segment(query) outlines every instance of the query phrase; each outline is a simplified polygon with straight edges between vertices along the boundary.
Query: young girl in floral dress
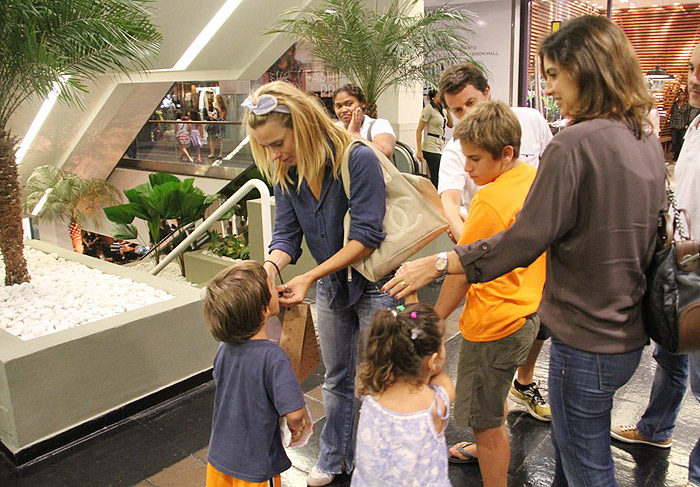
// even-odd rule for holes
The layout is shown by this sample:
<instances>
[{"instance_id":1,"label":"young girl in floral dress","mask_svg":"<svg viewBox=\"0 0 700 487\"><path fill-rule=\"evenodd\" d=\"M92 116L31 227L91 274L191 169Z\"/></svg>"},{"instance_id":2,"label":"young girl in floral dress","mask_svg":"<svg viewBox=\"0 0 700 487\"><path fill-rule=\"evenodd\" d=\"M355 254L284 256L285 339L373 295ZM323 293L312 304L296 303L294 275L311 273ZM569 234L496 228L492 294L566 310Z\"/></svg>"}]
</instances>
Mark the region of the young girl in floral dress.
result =
<instances>
[{"instance_id":1,"label":"young girl in floral dress","mask_svg":"<svg viewBox=\"0 0 700 487\"><path fill-rule=\"evenodd\" d=\"M359 392L363 397L357 435L356 462L351 485L355 487L385 485L449 487L447 450L444 434L450 407L454 399L454 385L442 369L445 360L444 323L430 306L423 304L408 304L378 311L375 315L368 334L366 350L359 374Z\"/></svg>"}]
</instances>

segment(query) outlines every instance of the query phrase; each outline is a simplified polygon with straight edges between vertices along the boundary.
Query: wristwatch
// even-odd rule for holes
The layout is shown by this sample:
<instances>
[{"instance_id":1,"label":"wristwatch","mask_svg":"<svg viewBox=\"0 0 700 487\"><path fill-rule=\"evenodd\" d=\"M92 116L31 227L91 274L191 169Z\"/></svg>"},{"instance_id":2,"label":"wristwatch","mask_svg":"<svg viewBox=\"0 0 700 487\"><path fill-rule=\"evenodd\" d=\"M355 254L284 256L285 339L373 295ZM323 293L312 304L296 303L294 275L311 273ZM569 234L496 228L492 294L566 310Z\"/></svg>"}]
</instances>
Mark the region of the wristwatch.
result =
<instances>
[{"instance_id":1,"label":"wristwatch","mask_svg":"<svg viewBox=\"0 0 700 487\"><path fill-rule=\"evenodd\" d=\"M435 268L439 273L441 277L446 275L448 270L448 263L447 252L441 252L436 255L434 264Z\"/></svg>"}]
</instances>

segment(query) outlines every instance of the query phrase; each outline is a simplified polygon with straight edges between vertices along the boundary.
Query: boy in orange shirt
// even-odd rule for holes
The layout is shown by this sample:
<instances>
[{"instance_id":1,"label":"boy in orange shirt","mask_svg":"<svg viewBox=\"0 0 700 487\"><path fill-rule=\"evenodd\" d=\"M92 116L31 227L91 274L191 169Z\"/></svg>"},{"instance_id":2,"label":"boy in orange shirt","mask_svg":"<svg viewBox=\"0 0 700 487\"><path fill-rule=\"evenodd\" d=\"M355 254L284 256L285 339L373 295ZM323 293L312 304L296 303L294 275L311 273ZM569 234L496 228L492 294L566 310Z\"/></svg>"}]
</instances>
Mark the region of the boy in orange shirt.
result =
<instances>
[{"instance_id":1,"label":"boy in orange shirt","mask_svg":"<svg viewBox=\"0 0 700 487\"><path fill-rule=\"evenodd\" d=\"M462 441L450 449L450 462L465 463L476 461L476 452L485 487L506 486L510 453L504 426L507 395L517 367L524 363L539 329L539 320L535 313L539 305L545 280L545 254L526 268L519 268L493 281L468 285L464 275L449 275L444 282L435 310L444 319L459 305L466 293L466 302L460 320L461 342L456 389L455 419L459 425L472 427L476 438L476 446ZM536 169L519 161L521 130L517 117L504 102L481 102L464 117L455 130L454 138L459 140L466 159L465 171L478 186L488 185L480 190L472 200L459 244L466 244L489 237L508 228L513 224L535 178Z\"/></svg>"}]
</instances>

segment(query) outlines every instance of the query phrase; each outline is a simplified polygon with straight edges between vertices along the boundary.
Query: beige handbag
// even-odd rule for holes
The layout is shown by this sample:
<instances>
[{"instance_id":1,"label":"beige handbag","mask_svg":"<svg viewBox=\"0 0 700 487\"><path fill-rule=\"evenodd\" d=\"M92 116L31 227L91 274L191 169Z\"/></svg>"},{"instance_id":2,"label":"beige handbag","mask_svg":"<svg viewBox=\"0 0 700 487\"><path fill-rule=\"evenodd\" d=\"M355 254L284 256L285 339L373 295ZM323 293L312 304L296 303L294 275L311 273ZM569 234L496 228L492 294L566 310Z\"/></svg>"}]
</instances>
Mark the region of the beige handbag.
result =
<instances>
[{"instance_id":1,"label":"beige handbag","mask_svg":"<svg viewBox=\"0 0 700 487\"><path fill-rule=\"evenodd\" d=\"M356 140L346 149L341 162L341 174L345 193L350 199L349 155L355 144L363 144L372 149L379 161L383 172L386 190L386 211L383 223L383 230L386 234L385 240L369 255L352 263L351 266L371 282L375 282L385 276L445 231L448 227L437 191L429 179L416 175L401 173L375 145L362 140ZM345 214L344 227L345 242L347 243L350 226L350 210Z\"/></svg>"}]
</instances>

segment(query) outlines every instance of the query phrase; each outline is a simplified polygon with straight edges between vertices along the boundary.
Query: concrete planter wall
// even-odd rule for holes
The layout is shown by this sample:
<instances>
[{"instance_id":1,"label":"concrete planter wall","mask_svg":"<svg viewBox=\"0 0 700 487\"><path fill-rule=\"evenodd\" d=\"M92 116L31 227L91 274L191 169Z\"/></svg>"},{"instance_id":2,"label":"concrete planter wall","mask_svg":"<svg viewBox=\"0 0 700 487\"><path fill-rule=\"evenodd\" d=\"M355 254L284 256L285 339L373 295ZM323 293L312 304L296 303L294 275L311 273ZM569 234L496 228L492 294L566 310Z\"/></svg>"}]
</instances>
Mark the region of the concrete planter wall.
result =
<instances>
[{"instance_id":1,"label":"concrete planter wall","mask_svg":"<svg viewBox=\"0 0 700 487\"><path fill-rule=\"evenodd\" d=\"M185 269L185 273L187 281L195 285L202 287L206 286L213 277L220 271L232 265L234 261L210 255L204 255L201 250L183 253Z\"/></svg>"},{"instance_id":2,"label":"concrete planter wall","mask_svg":"<svg viewBox=\"0 0 700 487\"><path fill-rule=\"evenodd\" d=\"M46 243L34 241L29 244L33 247L94 268L165 290L176 298L81 326L27 341L21 340L0 329L0 440L13 454L33 445L202 372L210 368L217 345L204 325L201 310L201 290L81 255Z\"/></svg>"}]
</instances>

